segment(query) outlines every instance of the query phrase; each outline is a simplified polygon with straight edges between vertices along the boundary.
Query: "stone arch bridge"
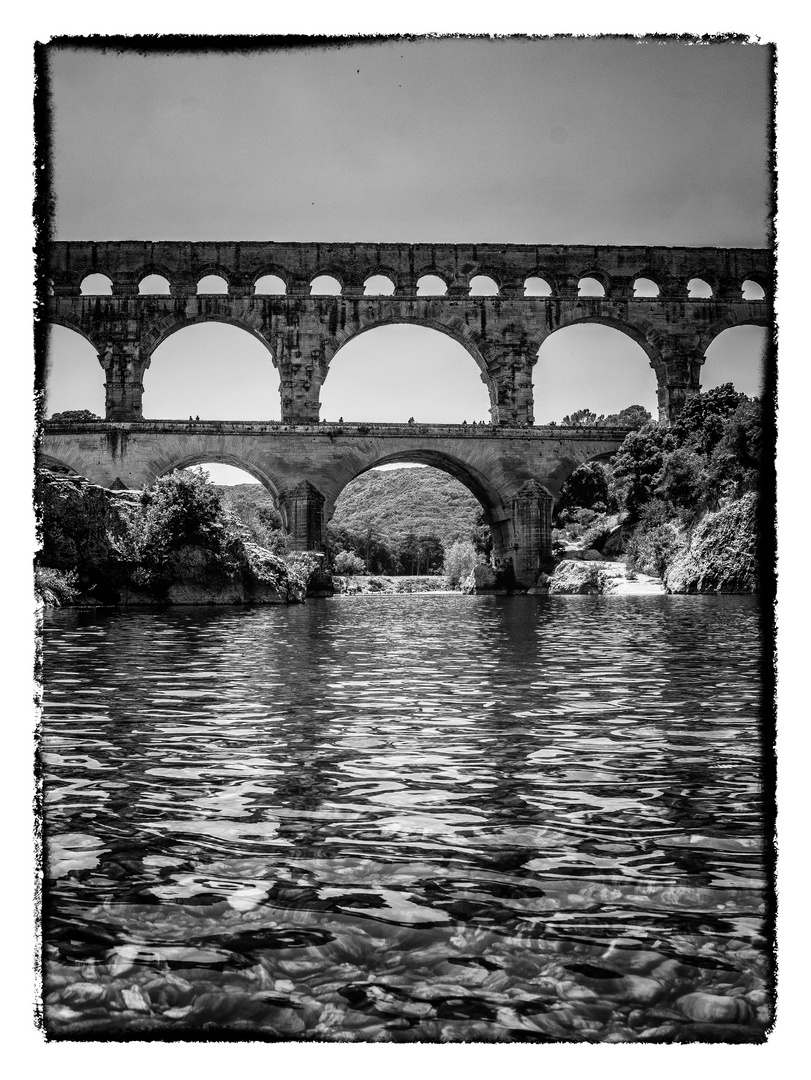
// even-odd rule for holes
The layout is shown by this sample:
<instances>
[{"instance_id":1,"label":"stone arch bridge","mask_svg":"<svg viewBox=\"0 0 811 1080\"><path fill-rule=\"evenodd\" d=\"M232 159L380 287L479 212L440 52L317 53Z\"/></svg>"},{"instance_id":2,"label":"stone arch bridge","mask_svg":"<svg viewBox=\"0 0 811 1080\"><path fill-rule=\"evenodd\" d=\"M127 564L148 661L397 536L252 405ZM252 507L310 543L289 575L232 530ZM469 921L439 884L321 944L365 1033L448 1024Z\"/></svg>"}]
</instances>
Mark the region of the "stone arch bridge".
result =
<instances>
[{"instance_id":1,"label":"stone arch bridge","mask_svg":"<svg viewBox=\"0 0 811 1080\"><path fill-rule=\"evenodd\" d=\"M541 343L558 328L592 321L622 330L644 349L657 378L660 419L671 420L700 388L700 372L707 346L722 330L739 325L771 326L772 255L765 249L669 248L512 245L449 245L276 243L78 242L52 242L44 253L43 270L50 286L43 317L78 331L94 345L105 375L106 422L67 426L47 421L40 443L41 460L106 485L142 486L174 467L205 461L223 461L245 468L277 496L297 548L318 550L338 493L355 475L384 462L404 460L438 466L458 477L479 498L492 529L497 556L513 561L519 584L529 585L551 550L551 506L567 476L583 461L616 451L624 430L535 428L532 372ZM356 334L389 323L412 323L435 328L458 340L472 356L490 393L490 425L319 424L320 391L336 352ZM142 417L143 381L155 349L173 332L204 320L237 324L262 341L280 375L281 423L150 421ZM445 282L445 296L418 296L418 279L430 273ZM81 282L100 273L111 281L111 295L84 295ZM326 274L338 281L340 295L312 296L311 281ZM200 294L197 283L212 273L226 281L226 294ZM267 274L282 279L284 294L258 295L255 284ZM143 293L140 284L156 273L168 281L168 295ZM369 295L365 282L380 275L390 279L391 295ZM549 296L525 296L525 281L538 276L549 284ZM470 282L479 275L489 277L494 295L470 296ZM641 277L656 285L657 297L636 298L633 285ZM745 300L741 292L745 280L765 289L765 300ZM702 300L688 296L688 281L699 278L712 294ZM578 295L583 277L598 280L603 296Z\"/></svg>"}]
</instances>

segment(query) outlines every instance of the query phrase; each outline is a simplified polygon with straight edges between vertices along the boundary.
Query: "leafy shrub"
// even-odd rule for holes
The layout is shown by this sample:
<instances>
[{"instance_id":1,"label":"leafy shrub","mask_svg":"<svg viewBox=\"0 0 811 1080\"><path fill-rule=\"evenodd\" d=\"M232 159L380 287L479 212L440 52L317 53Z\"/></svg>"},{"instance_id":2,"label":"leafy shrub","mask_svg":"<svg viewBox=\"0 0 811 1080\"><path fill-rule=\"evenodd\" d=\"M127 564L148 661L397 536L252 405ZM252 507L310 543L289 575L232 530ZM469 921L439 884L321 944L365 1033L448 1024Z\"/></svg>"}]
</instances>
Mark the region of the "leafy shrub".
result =
<instances>
[{"instance_id":1,"label":"leafy shrub","mask_svg":"<svg viewBox=\"0 0 811 1080\"><path fill-rule=\"evenodd\" d=\"M676 448L676 440L669 430L655 422L650 422L626 437L613 461L613 473L610 488L617 505L627 510L632 519L638 517L642 508L652 498L666 455Z\"/></svg>"},{"instance_id":2,"label":"leafy shrub","mask_svg":"<svg viewBox=\"0 0 811 1080\"><path fill-rule=\"evenodd\" d=\"M456 588L467 578L474 566L480 562L480 556L472 541L456 540L446 552L443 569L445 578L450 588Z\"/></svg>"},{"instance_id":3,"label":"leafy shrub","mask_svg":"<svg viewBox=\"0 0 811 1080\"><path fill-rule=\"evenodd\" d=\"M298 579L304 587L307 587L320 570L322 561L312 552L304 551L297 551L287 555L284 561L291 576Z\"/></svg>"},{"instance_id":4,"label":"leafy shrub","mask_svg":"<svg viewBox=\"0 0 811 1080\"><path fill-rule=\"evenodd\" d=\"M135 516L122 554L137 566L132 579L140 586L152 586L167 578L172 554L185 545L199 546L217 555L224 569L234 571L244 560L243 540L234 518L224 510L219 494L204 471L175 470L159 479L141 494L140 512Z\"/></svg>"},{"instance_id":5,"label":"leafy shrub","mask_svg":"<svg viewBox=\"0 0 811 1080\"><path fill-rule=\"evenodd\" d=\"M78 580L78 573L72 570L62 571L47 567L36 567L35 572L35 597L46 606L57 607L69 604L75 599L78 594L77 584Z\"/></svg>"},{"instance_id":6,"label":"leafy shrub","mask_svg":"<svg viewBox=\"0 0 811 1080\"><path fill-rule=\"evenodd\" d=\"M345 575L363 574L365 571L365 565L362 559L353 552L345 550L341 550L335 556L333 562L333 569L336 574Z\"/></svg>"},{"instance_id":7,"label":"leafy shrub","mask_svg":"<svg viewBox=\"0 0 811 1080\"><path fill-rule=\"evenodd\" d=\"M653 576L663 577L669 565L684 550L684 544L673 524L650 524L639 526L626 546L626 566L633 571L637 570Z\"/></svg>"},{"instance_id":8,"label":"leafy shrub","mask_svg":"<svg viewBox=\"0 0 811 1080\"><path fill-rule=\"evenodd\" d=\"M606 542L609 538L613 530L613 524L605 521L598 521L583 533L582 542L584 549L594 549L601 552Z\"/></svg>"},{"instance_id":9,"label":"leafy shrub","mask_svg":"<svg viewBox=\"0 0 811 1080\"><path fill-rule=\"evenodd\" d=\"M99 422L103 419L96 414L88 410L69 410L53 414L50 420L65 423L78 423Z\"/></svg>"}]
</instances>

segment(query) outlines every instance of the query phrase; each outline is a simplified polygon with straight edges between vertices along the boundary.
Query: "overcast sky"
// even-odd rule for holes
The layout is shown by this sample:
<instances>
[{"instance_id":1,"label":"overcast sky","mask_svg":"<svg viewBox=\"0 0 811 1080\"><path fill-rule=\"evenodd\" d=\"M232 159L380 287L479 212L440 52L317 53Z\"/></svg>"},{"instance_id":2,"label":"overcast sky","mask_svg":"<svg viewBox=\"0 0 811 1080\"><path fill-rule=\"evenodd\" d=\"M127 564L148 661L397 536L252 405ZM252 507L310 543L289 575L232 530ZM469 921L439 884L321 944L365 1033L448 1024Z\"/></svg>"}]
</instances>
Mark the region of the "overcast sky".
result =
<instances>
[{"instance_id":1,"label":"overcast sky","mask_svg":"<svg viewBox=\"0 0 811 1080\"><path fill-rule=\"evenodd\" d=\"M767 244L769 55L765 46L564 38L549 41L444 39L228 54L122 54L84 49L52 49L51 58L56 235L61 239L399 241L758 246ZM323 417L352 419L484 420L488 397L471 357L449 337L405 326L363 334L338 354L322 393ZM144 415L220 417L278 417L278 379L262 346L240 330L209 325L180 332L159 348L145 377ZM638 402L655 411L655 378L641 349L618 331L591 326L560 332L546 341L535 371L537 423L587 405L604 413ZM67 333L54 342L49 412L77 406L103 410L102 384L84 345ZM703 371L705 388L731 377L742 390L754 393L762 332L749 328L718 342ZM224 367L234 400L223 399Z\"/></svg>"}]
</instances>

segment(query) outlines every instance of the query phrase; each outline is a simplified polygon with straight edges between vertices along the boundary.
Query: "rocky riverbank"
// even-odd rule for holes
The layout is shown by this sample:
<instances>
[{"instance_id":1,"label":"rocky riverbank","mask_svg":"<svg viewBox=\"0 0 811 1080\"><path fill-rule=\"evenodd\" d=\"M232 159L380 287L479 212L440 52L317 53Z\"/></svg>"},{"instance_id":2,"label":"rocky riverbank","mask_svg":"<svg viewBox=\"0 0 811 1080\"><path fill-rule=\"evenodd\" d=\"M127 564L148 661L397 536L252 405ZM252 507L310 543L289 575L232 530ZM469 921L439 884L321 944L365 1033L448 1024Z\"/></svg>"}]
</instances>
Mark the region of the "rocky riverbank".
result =
<instances>
[{"instance_id":1,"label":"rocky riverbank","mask_svg":"<svg viewBox=\"0 0 811 1080\"><path fill-rule=\"evenodd\" d=\"M352 595L365 594L391 594L452 592L444 577L434 575L422 576L347 575L343 576L337 575L333 577L334 590L336 594Z\"/></svg>"},{"instance_id":2,"label":"rocky riverbank","mask_svg":"<svg viewBox=\"0 0 811 1080\"><path fill-rule=\"evenodd\" d=\"M144 514L141 492L113 491L90 483L84 477L55 475L44 470L38 475L36 493L40 514L42 547L37 560L38 566L67 574L74 582L74 603L82 605L200 604L282 604L303 602L307 591L308 573L289 566L285 560L232 533L224 544L221 533L214 532L211 543L181 542L168 546L157 569L145 559L134 556L139 520Z\"/></svg>"}]
</instances>

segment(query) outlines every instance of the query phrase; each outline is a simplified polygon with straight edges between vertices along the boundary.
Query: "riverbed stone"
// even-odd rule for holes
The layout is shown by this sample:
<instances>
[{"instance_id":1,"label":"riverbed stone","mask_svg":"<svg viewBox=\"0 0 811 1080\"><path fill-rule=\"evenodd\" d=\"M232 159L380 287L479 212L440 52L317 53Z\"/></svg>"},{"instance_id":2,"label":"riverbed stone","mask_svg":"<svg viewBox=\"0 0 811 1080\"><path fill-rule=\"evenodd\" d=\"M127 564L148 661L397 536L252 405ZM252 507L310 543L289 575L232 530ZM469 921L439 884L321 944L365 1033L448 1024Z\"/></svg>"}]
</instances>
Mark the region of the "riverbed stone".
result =
<instances>
[{"instance_id":1,"label":"riverbed stone","mask_svg":"<svg viewBox=\"0 0 811 1080\"><path fill-rule=\"evenodd\" d=\"M698 992L693 992L678 998L675 1003L676 1007L686 1016L695 1021L713 1023L746 1023L752 1020L752 1009L746 1001L738 997L725 996Z\"/></svg>"}]
</instances>

